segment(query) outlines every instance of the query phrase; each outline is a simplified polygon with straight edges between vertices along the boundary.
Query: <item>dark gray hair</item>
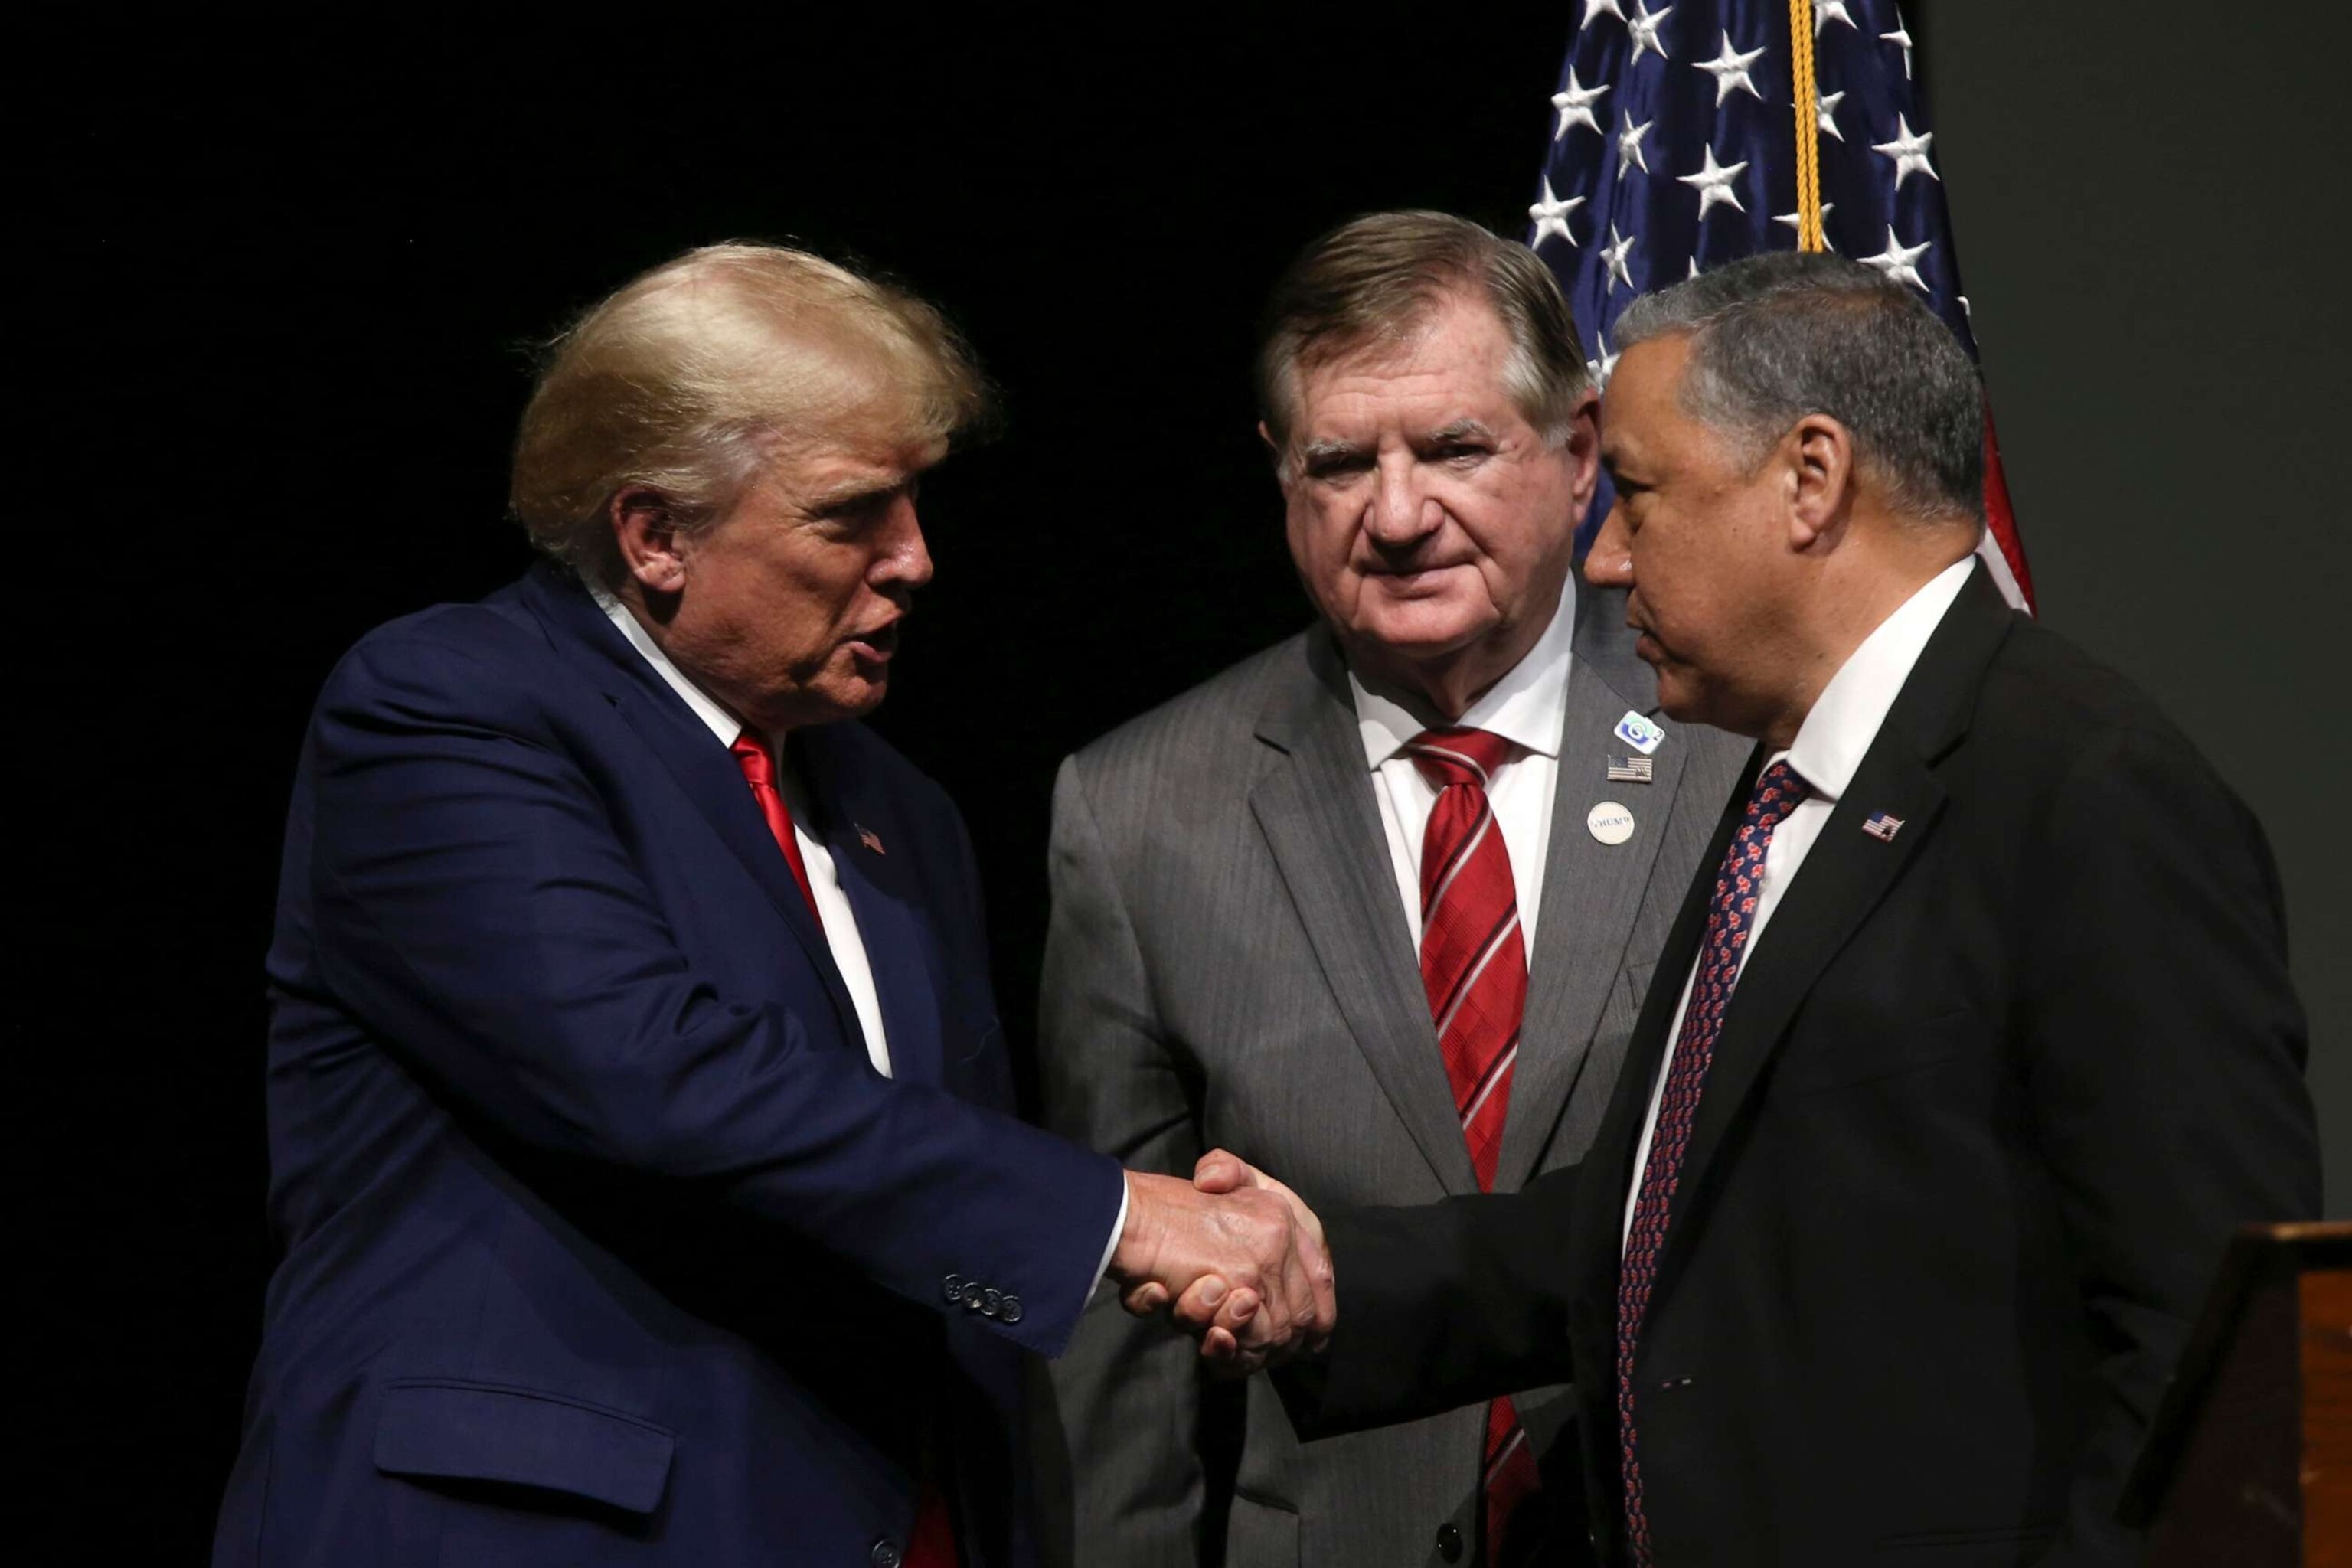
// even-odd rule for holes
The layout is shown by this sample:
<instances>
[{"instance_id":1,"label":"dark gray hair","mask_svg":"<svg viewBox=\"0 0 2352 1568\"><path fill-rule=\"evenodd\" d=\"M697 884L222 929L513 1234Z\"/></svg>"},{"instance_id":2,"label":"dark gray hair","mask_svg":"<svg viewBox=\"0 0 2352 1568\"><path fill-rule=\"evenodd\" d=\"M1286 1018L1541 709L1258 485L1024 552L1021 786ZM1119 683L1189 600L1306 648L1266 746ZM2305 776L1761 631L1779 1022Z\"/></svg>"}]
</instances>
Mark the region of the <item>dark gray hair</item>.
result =
<instances>
[{"instance_id":1,"label":"dark gray hair","mask_svg":"<svg viewBox=\"0 0 2352 1568\"><path fill-rule=\"evenodd\" d=\"M1736 261L1633 301L1614 323L1618 350L1665 335L1688 334L1692 346L1678 400L1691 416L1734 437L1754 463L1807 414L1828 414L1852 432L1857 466L1869 472L1897 512L1927 519L1981 518L1983 404L1979 372L1959 342L1914 289L1864 265L1826 253L1771 252Z\"/></svg>"},{"instance_id":2,"label":"dark gray hair","mask_svg":"<svg viewBox=\"0 0 2352 1568\"><path fill-rule=\"evenodd\" d=\"M1375 213L1352 219L1309 243L1276 285L1262 318L1255 376L1261 415L1276 452L1287 460L1300 371L1373 342L1406 338L1449 294L1472 291L1492 306L1514 345L1504 374L1513 404L1548 440L1565 440L1571 415L1591 383L1573 319L1552 275L1532 250L1463 218L1430 210Z\"/></svg>"}]
</instances>

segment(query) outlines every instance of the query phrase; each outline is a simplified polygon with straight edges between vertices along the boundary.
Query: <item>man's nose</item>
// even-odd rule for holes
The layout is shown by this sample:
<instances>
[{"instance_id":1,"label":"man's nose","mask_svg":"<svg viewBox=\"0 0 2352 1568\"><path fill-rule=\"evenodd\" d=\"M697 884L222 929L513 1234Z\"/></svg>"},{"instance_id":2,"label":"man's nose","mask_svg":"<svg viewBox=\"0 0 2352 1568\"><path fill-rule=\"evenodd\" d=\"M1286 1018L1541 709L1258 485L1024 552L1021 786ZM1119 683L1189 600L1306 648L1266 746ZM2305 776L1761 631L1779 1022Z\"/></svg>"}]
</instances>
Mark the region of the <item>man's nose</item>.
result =
<instances>
[{"instance_id":1,"label":"man's nose","mask_svg":"<svg viewBox=\"0 0 2352 1568\"><path fill-rule=\"evenodd\" d=\"M877 588L887 587L908 592L922 588L931 580L934 569L912 496L902 495L894 501L884 527L884 543L868 578Z\"/></svg>"},{"instance_id":2,"label":"man's nose","mask_svg":"<svg viewBox=\"0 0 2352 1568\"><path fill-rule=\"evenodd\" d=\"M1391 549L1408 547L1438 528L1443 510L1421 489L1410 463L1383 464L1376 470L1373 493L1365 529L1376 544Z\"/></svg>"},{"instance_id":3,"label":"man's nose","mask_svg":"<svg viewBox=\"0 0 2352 1568\"><path fill-rule=\"evenodd\" d=\"M1612 504L1587 553L1583 573L1589 584L1598 587L1633 587L1633 582L1630 532L1623 520L1622 503L1612 499Z\"/></svg>"}]
</instances>

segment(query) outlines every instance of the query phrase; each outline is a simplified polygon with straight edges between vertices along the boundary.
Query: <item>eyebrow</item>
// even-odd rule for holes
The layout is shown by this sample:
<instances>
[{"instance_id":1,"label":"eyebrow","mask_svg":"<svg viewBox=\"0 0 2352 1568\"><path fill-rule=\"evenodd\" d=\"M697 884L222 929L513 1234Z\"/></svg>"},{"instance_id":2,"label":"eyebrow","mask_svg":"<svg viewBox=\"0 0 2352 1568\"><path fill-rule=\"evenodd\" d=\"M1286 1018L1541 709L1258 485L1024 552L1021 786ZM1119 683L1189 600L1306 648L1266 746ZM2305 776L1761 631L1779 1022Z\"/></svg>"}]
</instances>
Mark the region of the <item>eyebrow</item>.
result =
<instances>
[{"instance_id":1,"label":"eyebrow","mask_svg":"<svg viewBox=\"0 0 2352 1568\"><path fill-rule=\"evenodd\" d=\"M1463 416L1433 429L1419 438L1418 446L1441 446L1474 437L1494 443L1497 439L1492 428L1484 422L1474 417ZM1360 456L1368 448L1362 444L1326 438L1303 443L1297 450L1300 463L1309 465Z\"/></svg>"},{"instance_id":2,"label":"eyebrow","mask_svg":"<svg viewBox=\"0 0 2352 1568\"><path fill-rule=\"evenodd\" d=\"M1365 449L1361 445L1327 438L1305 442L1299 448L1298 457L1302 464L1313 465L1359 455Z\"/></svg>"},{"instance_id":3,"label":"eyebrow","mask_svg":"<svg viewBox=\"0 0 2352 1568\"><path fill-rule=\"evenodd\" d=\"M830 490L820 493L810 500L809 506L812 513L832 513L854 509L885 498L913 485L921 476L911 473L892 480L862 479L849 480Z\"/></svg>"},{"instance_id":4,"label":"eyebrow","mask_svg":"<svg viewBox=\"0 0 2352 1568\"><path fill-rule=\"evenodd\" d=\"M1638 458L1631 456L1621 447L1612 449L1604 438L1599 456L1600 465L1613 484L1620 485L1629 482L1639 485L1647 483L1640 477L1641 466Z\"/></svg>"},{"instance_id":5,"label":"eyebrow","mask_svg":"<svg viewBox=\"0 0 2352 1568\"><path fill-rule=\"evenodd\" d=\"M1453 421L1431 432L1426 438L1427 444L1441 445L1474 437L1489 441L1496 440L1493 429L1479 419L1465 416Z\"/></svg>"}]
</instances>

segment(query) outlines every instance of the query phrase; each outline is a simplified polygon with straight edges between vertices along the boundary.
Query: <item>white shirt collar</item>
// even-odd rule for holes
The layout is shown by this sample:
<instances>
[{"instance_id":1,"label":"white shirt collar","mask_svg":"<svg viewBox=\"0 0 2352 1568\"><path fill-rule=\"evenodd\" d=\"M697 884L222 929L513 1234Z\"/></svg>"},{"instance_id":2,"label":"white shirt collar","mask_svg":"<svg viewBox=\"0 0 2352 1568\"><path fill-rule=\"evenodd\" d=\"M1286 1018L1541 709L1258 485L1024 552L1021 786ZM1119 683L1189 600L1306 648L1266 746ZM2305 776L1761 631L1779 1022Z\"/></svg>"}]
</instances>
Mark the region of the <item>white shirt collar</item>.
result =
<instances>
[{"instance_id":1,"label":"white shirt collar","mask_svg":"<svg viewBox=\"0 0 2352 1568\"><path fill-rule=\"evenodd\" d=\"M1784 756L1819 799L1834 803L1850 787L1852 780L1927 644L1966 583L1977 559L1973 553L1937 574L1895 609L1855 648L1818 697Z\"/></svg>"},{"instance_id":2,"label":"white shirt collar","mask_svg":"<svg viewBox=\"0 0 2352 1568\"><path fill-rule=\"evenodd\" d=\"M660 677L709 728L723 746L731 747L746 727L722 706L698 687L670 661L627 607L600 586L592 585L590 591L597 605Z\"/></svg>"},{"instance_id":3,"label":"white shirt collar","mask_svg":"<svg viewBox=\"0 0 2352 1568\"><path fill-rule=\"evenodd\" d=\"M1482 729L1501 736L1526 752L1556 757L1564 724L1573 636L1575 595L1573 574L1564 584L1553 620L1530 651L1454 722L1462 727ZM1368 767L1375 772L1430 726L1397 700L1369 689L1350 668L1349 681Z\"/></svg>"}]
</instances>

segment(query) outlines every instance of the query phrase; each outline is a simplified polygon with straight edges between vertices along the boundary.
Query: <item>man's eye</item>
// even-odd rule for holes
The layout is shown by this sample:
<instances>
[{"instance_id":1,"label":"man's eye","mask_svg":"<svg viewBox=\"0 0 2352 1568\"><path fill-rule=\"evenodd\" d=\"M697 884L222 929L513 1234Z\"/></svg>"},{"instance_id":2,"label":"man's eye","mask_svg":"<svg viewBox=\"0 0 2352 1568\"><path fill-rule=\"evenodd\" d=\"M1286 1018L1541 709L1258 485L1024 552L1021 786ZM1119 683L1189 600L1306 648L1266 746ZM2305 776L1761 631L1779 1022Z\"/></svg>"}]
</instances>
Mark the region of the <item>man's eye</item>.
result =
<instances>
[{"instance_id":1,"label":"man's eye","mask_svg":"<svg viewBox=\"0 0 2352 1568\"><path fill-rule=\"evenodd\" d=\"M819 516L846 531L856 531L871 528L887 516L894 500L892 491L852 498L823 509Z\"/></svg>"},{"instance_id":2,"label":"man's eye","mask_svg":"<svg viewBox=\"0 0 2352 1568\"><path fill-rule=\"evenodd\" d=\"M1311 479L1326 481L1339 480L1360 474L1369 468L1369 459L1351 456L1319 458L1310 461L1306 471Z\"/></svg>"},{"instance_id":3,"label":"man's eye","mask_svg":"<svg viewBox=\"0 0 2352 1568\"><path fill-rule=\"evenodd\" d=\"M1443 462L1458 462L1475 460L1486 456L1486 449L1482 446L1472 443L1446 443L1436 448L1433 456L1435 460Z\"/></svg>"}]
</instances>

